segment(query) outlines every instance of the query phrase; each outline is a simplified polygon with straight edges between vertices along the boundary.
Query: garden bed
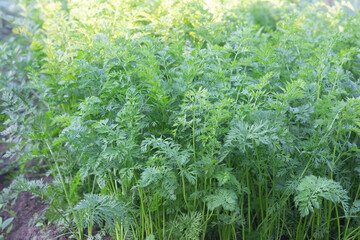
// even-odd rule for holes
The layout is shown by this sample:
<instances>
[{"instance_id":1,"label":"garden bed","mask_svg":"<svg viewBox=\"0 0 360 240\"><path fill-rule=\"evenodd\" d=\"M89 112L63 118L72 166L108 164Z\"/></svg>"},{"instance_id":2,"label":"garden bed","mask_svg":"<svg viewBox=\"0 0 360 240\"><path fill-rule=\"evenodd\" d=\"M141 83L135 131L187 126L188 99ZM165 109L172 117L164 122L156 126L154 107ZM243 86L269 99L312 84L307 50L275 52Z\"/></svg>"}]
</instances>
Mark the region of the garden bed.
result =
<instances>
[{"instance_id":1,"label":"garden bed","mask_svg":"<svg viewBox=\"0 0 360 240\"><path fill-rule=\"evenodd\" d=\"M59 232L69 233L65 238L86 239L100 238L152 240L179 239L356 239L360 234L360 141L360 55L359 14L351 5L333 1L331 7L322 0L314 4L304 1L209 1L79 0L59 1L43 0L37 2L18 0L23 9L19 17L11 18L14 34L1 43L0 59L4 64L1 79L1 108L4 119L2 133L12 145L5 154L14 161L3 166L11 171L12 183L2 195L15 203L9 209L16 213L13 230L8 235L8 239L17 239L18 234L26 234L26 238L37 236L52 238ZM32 224L34 214L39 216L36 225Z\"/></svg>"}]
</instances>

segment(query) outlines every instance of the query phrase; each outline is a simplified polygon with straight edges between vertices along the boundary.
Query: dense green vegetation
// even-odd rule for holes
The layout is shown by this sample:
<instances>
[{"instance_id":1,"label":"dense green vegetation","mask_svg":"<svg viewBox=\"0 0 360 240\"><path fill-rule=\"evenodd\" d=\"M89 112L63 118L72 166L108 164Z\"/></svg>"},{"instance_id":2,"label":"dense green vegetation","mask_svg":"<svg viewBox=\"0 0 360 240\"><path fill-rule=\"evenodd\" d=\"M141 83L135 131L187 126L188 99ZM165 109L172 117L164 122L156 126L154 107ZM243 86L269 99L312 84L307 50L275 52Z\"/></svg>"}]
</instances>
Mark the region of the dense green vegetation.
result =
<instances>
[{"instance_id":1,"label":"dense green vegetation","mask_svg":"<svg viewBox=\"0 0 360 240\"><path fill-rule=\"evenodd\" d=\"M26 180L21 174L10 186L11 191L30 191L50 205L46 217L64 228L76 239L92 239L95 229L118 239L356 239L360 236L360 97L360 16L349 6L337 4L331 7L322 2L314 4L294 1L258 2L160 0L60 0L19 0L23 16L11 19L15 27L13 31L19 35L16 41L1 42L1 100L6 129L2 132L13 144L7 155L14 156L22 174L26 171L26 162L36 161L38 168L43 168L55 179L50 183Z\"/></svg>"}]
</instances>

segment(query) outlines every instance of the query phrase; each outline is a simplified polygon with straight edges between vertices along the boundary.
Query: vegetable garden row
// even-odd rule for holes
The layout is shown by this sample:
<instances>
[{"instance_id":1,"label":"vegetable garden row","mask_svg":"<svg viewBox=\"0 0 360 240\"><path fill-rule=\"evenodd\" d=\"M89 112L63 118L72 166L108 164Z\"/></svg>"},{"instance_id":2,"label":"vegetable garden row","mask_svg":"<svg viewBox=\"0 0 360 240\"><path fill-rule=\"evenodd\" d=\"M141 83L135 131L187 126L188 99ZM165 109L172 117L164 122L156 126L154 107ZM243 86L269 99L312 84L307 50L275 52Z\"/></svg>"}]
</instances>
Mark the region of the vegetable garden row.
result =
<instances>
[{"instance_id":1,"label":"vegetable garden row","mask_svg":"<svg viewBox=\"0 0 360 240\"><path fill-rule=\"evenodd\" d=\"M12 144L5 156L17 159L7 165L6 172L19 167L9 192L30 191L49 205L45 218L61 227L75 239L98 239L104 234L116 239L221 239L360 239L360 221L360 15L348 4L327 5L323 2L285 1L262 2L219 0L37 0L18 0L22 10L19 16L10 18L17 36L0 43L2 134ZM24 177L29 161L36 161L36 171L45 171L44 176L52 176L54 181L28 180Z\"/></svg>"}]
</instances>

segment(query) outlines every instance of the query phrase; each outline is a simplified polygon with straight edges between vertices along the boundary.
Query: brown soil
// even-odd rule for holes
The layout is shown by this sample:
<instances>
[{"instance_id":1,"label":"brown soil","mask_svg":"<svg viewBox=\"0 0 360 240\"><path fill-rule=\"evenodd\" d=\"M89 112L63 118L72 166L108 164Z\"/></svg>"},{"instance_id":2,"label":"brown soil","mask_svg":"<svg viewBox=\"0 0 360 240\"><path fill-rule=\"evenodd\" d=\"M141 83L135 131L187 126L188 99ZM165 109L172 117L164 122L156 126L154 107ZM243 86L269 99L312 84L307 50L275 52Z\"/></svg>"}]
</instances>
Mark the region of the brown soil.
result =
<instances>
[{"instance_id":1,"label":"brown soil","mask_svg":"<svg viewBox=\"0 0 360 240\"><path fill-rule=\"evenodd\" d=\"M9 208L16 213L16 216L12 223L13 225L12 229L9 234L5 235L5 239L12 240L35 240L59 239L61 240L68 239L63 237L57 239L58 234L55 227L51 225L45 229L41 229L38 227L34 226L34 217L42 215L47 208L47 205L43 204L39 197L33 198L31 192L21 192L18 197L15 204ZM6 219L12 216L4 211L1 215Z\"/></svg>"},{"instance_id":2,"label":"brown soil","mask_svg":"<svg viewBox=\"0 0 360 240\"><path fill-rule=\"evenodd\" d=\"M7 182L7 174L2 174L4 175L0 175L0 193L1 191L1 190L7 186L8 185Z\"/></svg>"},{"instance_id":3,"label":"brown soil","mask_svg":"<svg viewBox=\"0 0 360 240\"><path fill-rule=\"evenodd\" d=\"M58 238L59 234L56 229L56 226L50 225L44 229L34 226L37 219L43 215L48 207L46 204L43 204L41 198L35 197L29 192L21 192L18 196L14 204L6 206L7 211L0 211L0 215L4 220L14 216L9 214L10 211L14 212L16 216L12 222L12 228L9 234L5 235L5 240L50 240L55 239L64 240L70 238L62 237ZM0 192L10 184L9 173L6 173L0 176ZM6 150L7 144L3 143L0 143L0 160L3 160L5 163L14 160L12 159L1 158L3 154ZM40 179L40 173L29 173L25 175L30 180ZM52 178L50 177L46 177L43 182L51 182ZM35 163L30 161L26 166L31 167ZM3 163L0 167L3 170L5 166ZM16 172L16 169L12 170Z\"/></svg>"},{"instance_id":4,"label":"brown soil","mask_svg":"<svg viewBox=\"0 0 360 240\"><path fill-rule=\"evenodd\" d=\"M12 228L9 234L5 235L5 240L50 240L55 239L64 240L69 238L62 237L58 238L59 234L56 230L56 227L53 225L49 225L44 229L34 226L36 221L36 217L41 217L44 213L48 206L42 203L41 198L35 197L29 192L21 192L18 196L14 204L10 206L6 206L8 211L0 211L0 215L4 220L14 216L9 214L10 211L14 212L16 216L12 223ZM6 174L0 175L0 192L9 185L10 181L8 179L9 173L4 173ZM3 160L5 163L13 160L11 159L2 158L3 153L6 151L7 144L3 143L0 143L0 160ZM39 174L31 173L27 174L27 179L40 179ZM51 182L52 179L49 177L44 179L45 182ZM3 163L0 167L3 170L5 166ZM30 163L29 167L34 163Z\"/></svg>"}]
</instances>

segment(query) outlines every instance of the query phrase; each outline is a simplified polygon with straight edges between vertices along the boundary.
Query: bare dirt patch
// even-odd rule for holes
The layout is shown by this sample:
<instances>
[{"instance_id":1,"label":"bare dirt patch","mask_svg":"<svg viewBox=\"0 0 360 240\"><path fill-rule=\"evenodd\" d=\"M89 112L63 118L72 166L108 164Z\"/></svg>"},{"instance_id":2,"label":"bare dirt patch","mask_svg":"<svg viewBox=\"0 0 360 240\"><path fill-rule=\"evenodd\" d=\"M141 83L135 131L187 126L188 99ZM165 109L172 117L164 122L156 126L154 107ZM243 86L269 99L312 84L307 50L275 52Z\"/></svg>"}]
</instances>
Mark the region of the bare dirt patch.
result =
<instances>
[{"instance_id":1,"label":"bare dirt patch","mask_svg":"<svg viewBox=\"0 0 360 240\"><path fill-rule=\"evenodd\" d=\"M37 197L34 198L30 192L21 192L18 197L14 205L9 209L16 213L16 216L13 222L13 227L10 233L6 235L5 239L18 240L37 240L44 239L67 239L62 237L61 238L57 238L58 234L56 230L53 226L45 229L40 229L39 227L33 226L34 222L34 216L40 216L47 210L47 205L43 204L41 198ZM4 218L8 218L12 216L5 212L1 215L4 215Z\"/></svg>"}]
</instances>

